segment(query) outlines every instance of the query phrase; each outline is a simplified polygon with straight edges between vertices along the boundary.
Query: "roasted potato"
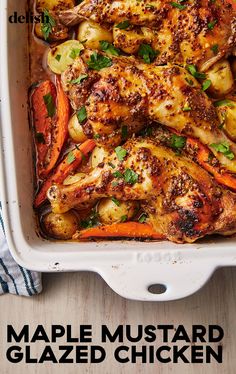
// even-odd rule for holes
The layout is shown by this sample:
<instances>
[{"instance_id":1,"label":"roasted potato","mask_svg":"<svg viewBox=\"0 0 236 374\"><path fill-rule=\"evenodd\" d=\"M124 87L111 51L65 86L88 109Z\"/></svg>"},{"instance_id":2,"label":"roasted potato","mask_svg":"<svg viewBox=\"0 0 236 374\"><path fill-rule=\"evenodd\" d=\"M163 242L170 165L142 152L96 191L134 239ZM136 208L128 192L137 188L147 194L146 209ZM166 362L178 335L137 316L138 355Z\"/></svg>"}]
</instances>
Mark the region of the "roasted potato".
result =
<instances>
[{"instance_id":1,"label":"roasted potato","mask_svg":"<svg viewBox=\"0 0 236 374\"><path fill-rule=\"evenodd\" d=\"M66 185L70 185L78 182L85 178L86 174L84 173L76 173L76 174L68 176L64 181L63 184Z\"/></svg>"},{"instance_id":2,"label":"roasted potato","mask_svg":"<svg viewBox=\"0 0 236 374\"><path fill-rule=\"evenodd\" d=\"M43 31L44 29L44 25L41 23L37 23L34 30L36 37L37 37L46 41L51 42L55 42L67 39L69 34L68 33L68 28L60 23L56 17L54 16L53 18L55 22L55 26L51 29L51 31L48 35Z\"/></svg>"},{"instance_id":3,"label":"roasted potato","mask_svg":"<svg viewBox=\"0 0 236 374\"><path fill-rule=\"evenodd\" d=\"M51 237L57 239L64 240L71 239L72 237L75 233L78 228L78 218L75 213L74 213L70 211L63 214L60 214L50 213L46 215L45 216L43 220L44 227L47 234Z\"/></svg>"},{"instance_id":4,"label":"roasted potato","mask_svg":"<svg viewBox=\"0 0 236 374\"><path fill-rule=\"evenodd\" d=\"M78 30L77 39L84 44L85 47L93 49L100 49L100 41L104 40L109 42L112 43L113 39L112 32L96 23L92 21L84 21L79 25Z\"/></svg>"},{"instance_id":5,"label":"roasted potato","mask_svg":"<svg viewBox=\"0 0 236 374\"><path fill-rule=\"evenodd\" d=\"M50 50L48 54L47 61L49 68L56 74L62 74L67 68L67 67L73 63L75 58L79 56L82 49L84 49L83 45L78 41L76 40L69 40L51 49Z\"/></svg>"},{"instance_id":6,"label":"roasted potato","mask_svg":"<svg viewBox=\"0 0 236 374\"><path fill-rule=\"evenodd\" d=\"M106 155L107 155L107 151L102 147L98 146L96 146L92 153L91 158L91 164L92 168L98 167L96 166L101 163Z\"/></svg>"},{"instance_id":7,"label":"roasted potato","mask_svg":"<svg viewBox=\"0 0 236 374\"><path fill-rule=\"evenodd\" d=\"M116 200L118 199L110 198L104 198L99 202L97 210L101 223L105 224L109 224L123 222L131 219L133 216L137 207L137 203L133 201L129 201L123 202Z\"/></svg>"},{"instance_id":8,"label":"roasted potato","mask_svg":"<svg viewBox=\"0 0 236 374\"><path fill-rule=\"evenodd\" d=\"M55 11L60 11L68 9L73 8L76 4L75 0L37 0L36 3L36 7L38 11L42 11L44 9Z\"/></svg>"},{"instance_id":9,"label":"roasted potato","mask_svg":"<svg viewBox=\"0 0 236 374\"><path fill-rule=\"evenodd\" d=\"M71 118L69 122L68 127L69 134L72 140L77 143L81 143L85 141L87 138L83 131L83 129L80 123L79 122L76 114L74 114Z\"/></svg>"},{"instance_id":10,"label":"roasted potato","mask_svg":"<svg viewBox=\"0 0 236 374\"><path fill-rule=\"evenodd\" d=\"M208 90L208 91L213 97L218 98L219 98L223 97L232 91L234 87L234 80L232 72L230 67L230 63L226 60L222 60L213 65L213 67L209 70L208 70L206 74L207 78L211 81L211 84Z\"/></svg>"},{"instance_id":11,"label":"roasted potato","mask_svg":"<svg viewBox=\"0 0 236 374\"><path fill-rule=\"evenodd\" d=\"M236 102L230 100L227 105L221 105L218 109L219 116L221 120L221 126L222 126L224 130L233 141L236 141ZM221 102L224 103L224 101Z\"/></svg>"}]
</instances>

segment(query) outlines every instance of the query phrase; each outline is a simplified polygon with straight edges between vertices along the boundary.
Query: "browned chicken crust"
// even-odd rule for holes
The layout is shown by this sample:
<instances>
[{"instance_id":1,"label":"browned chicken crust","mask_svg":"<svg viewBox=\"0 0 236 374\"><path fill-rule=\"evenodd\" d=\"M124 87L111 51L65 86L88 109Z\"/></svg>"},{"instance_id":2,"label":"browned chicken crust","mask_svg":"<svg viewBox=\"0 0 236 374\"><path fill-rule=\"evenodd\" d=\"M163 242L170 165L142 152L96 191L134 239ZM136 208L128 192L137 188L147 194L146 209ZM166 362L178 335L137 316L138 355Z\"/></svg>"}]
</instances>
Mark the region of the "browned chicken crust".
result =
<instances>
[{"instance_id":1,"label":"browned chicken crust","mask_svg":"<svg viewBox=\"0 0 236 374\"><path fill-rule=\"evenodd\" d=\"M230 54L234 49L236 42L236 20L232 5L225 0L190 0L182 2L179 7L173 6L173 2L166 0L157 1L143 0L136 1L132 0L84 0L82 3L73 9L61 13L61 20L67 25L73 25L80 22L85 19L90 19L99 23L111 24L114 28L114 44L128 53L136 53L141 43L146 43L151 45L158 53L157 64L163 64L170 62L182 65L194 63L198 66L199 70L205 71L214 63L219 59ZM121 30L115 26L124 21L129 21L129 26Z\"/></svg>"},{"instance_id":2,"label":"browned chicken crust","mask_svg":"<svg viewBox=\"0 0 236 374\"><path fill-rule=\"evenodd\" d=\"M133 200L139 200L142 207L149 216L149 221L157 232L162 234L170 240L176 242L192 242L205 235L215 233L228 234L236 231L236 195L217 186L217 185L207 172L184 156L179 156L171 150L149 139L140 138L136 140L129 140L123 147L126 151L124 159L119 161L116 153L112 150L109 156L81 181L68 186L56 185L49 190L48 197L55 213L63 213L85 202L105 197L112 196L122 201Z\"/></svg>"},{"instance_id":3,"label":"browned chicken crust","mask_svg":"<svg viewBox=\"0 0 236 374\"><path fill-rule=\"evenodd\" d=\"M63 87L70 99L72 107L77 110L84 106L88 117L82 124L87 137L95 137L101 143L112 146L120 144L122 137L122 129L124 125L128 127L128 135L138 131L150 121L154 121L173 128L181 133L198 138L202 143L209 146L214 143L227 143L236 156L236 145L228 138L220 127L220 122L216 110L208 96L203 92L198 82L183 68L176 66L155 66L142 63L132 57L113 57L111 66L98 71L90 70L87 63L93 52L86 49L81 57L77 58L74 63L63 73L62 78ZM216 157L229 171L236 172L236 159L229 159L223 154L211 148ZM87 74L87 79L78 84L70 84L82 74Z\"/></svg>"}]
</instances>

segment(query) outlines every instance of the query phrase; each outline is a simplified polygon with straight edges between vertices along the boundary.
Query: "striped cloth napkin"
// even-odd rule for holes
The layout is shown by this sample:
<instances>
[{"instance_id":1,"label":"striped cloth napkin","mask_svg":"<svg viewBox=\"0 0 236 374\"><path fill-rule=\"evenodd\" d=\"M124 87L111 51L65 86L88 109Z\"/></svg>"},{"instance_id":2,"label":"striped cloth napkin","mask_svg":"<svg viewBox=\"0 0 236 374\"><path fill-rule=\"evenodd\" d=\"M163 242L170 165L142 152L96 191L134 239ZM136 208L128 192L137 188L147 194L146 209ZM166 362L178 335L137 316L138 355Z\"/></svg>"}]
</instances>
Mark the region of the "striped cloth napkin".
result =
<instances>
[{"instance_id":1,"label":"striped cloth napkin","mask_svg":"<svg viewBox=\"0 0 236 374\"><path fill-rule=\"evenodd\" d=\"M4 226L2 217L1 202L0 204L0 294L7 293L26 296L32 296L41 292L42 288L41 277L41 273L32 272L23 268L16 263L12 257L9 251L4 232Z\"/></svg>"}]
</instances>

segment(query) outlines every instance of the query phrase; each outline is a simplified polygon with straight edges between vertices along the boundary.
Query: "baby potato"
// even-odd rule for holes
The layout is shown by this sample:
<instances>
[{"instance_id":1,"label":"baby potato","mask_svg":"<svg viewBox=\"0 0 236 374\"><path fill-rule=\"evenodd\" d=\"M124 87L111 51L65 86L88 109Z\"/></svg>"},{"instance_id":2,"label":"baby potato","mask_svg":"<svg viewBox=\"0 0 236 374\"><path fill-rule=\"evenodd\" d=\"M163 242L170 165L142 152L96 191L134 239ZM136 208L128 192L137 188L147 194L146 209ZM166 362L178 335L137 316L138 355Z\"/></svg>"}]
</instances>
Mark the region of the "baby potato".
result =
<instances>
[{"instance_id":1,"label":"baby potato","mask_svg":"<svg viewBox=\"0 0 236 374\"><path fill-rule=\"evenodd\" d=\"M224 130L233 141L236 141L236 102L234 102L230 100L230 104L227 106L220 106L218 109L219 116L221 120L222 125Z\"/></svg>"},{"instance_id":2,"label":"baby potato","mask_svg":"<svg viewBox=\"0 0 236 374\"><path fill-rule=\"evenodd\" d=\"M69 134L72 140L77 143L81 143L85 141L87 138L83 131L83 129L80 123L79 122L76 114L74 114L71 118L69 122L68 127Z\"/></svg>"},{"instance_id":3,"label":"baby potato","mask_svg":"<svg viewBox=\"0 0 236 374\"><path fill-rule=\"evenodd\" d=\"M92 168L98 167L96 166L101 163L106 155L107 155L107 151L102 147L98 146L96 146L93 151L91 157L91 164Z\"/></svg>"},{"instance_id":4,"label":"baby potato","mask_svg":"<svg viewBox=\"0 0 236 374\"><path fill-rule=\"evenodd\" d=\"M235 80L236 78L236 58L234 57L231 62L231 70L233 74Z\"/></svg>"},{"instance_id":5,"label":"baby potato","mask_svg":"<svg viewBox=\"0 0 236 374\"><path fill-rule=\"evenodd\" d=\"M38 11L45 9L55 11L59 11L68 9L73 8L76 4L75 5L75 0L62 0L64 1L58 0L37 0L36 3L36 7Z\"/></svg>"},{"instance_id":6,"label":"baby potato","mask_svg":"<svg viewBox=\"0 0 236 374\"><path fill-rule=\"evenodd\" d=\"M50 69L56 74L62 74L67 68L67 67L73 63L75 58L79 56L81 51L85 48L83 46L79 41L75 40L69 40L49 50L48 56L47 59L47 63Z\"/></svg>"},{"instance_id":7,"label":"baby potato","mask_svg":"<svg viewBox=\"0 0 236 374\"><path fill-rule=\"evenodd\" d=\"M121 222L129 220L133 217L137 204L135 201L127 201L123 202L116 200L118 199L110 198L104 198L99 202L97 210L101 223L106 224L118 223Z\"/></svg>"},{"instance_id":8,"label":"baby potato","mask_svg":"<svg viewBox=\"0 0 236 374\"><path fill-rule=\"evenodd\" d=\"M85 178L86 174L84 173L77 173L73 175L69 175L64 181L63 184L66 185L70 185L78 182Z\"/></svg>"},{"instance_id":9,"label":"baby potato","mask_svg":"<svg viewBox=\"0 0 236 374\"><path fill-rule=\"evenodd\" d=\"M83 42L84 46L85 46L92 49L100 49L100 41L104 40L109 42L112 43L113 39L112 32L98 24L92 21L84 21L79 25L78 29L78 33L77 38L80 42Z\"/></svg>"},{"instance_id":10,"label":"baby potato","mask_svg":"<svg viewBox=\"0 0 236 374\"><path fill-rule=\"evenodd\" d=\"M226 60L222 60L213 65L213 67L209 70L206 72L207 79L211 80L211 85L208 90L208 91L213 97L218 98L224 97L226 95L233 90L234 86L234 80L232 72L230 66L229 62Z\"/></svg>"},{"instance_id":11,"label":"baby potato","mask_svg":"<svg viewBox=\"0 0 236 374\"><path fill-rule=\"evenodd\" d=\"M78 228L78 219L74 212L70 212L72 211L61 214L50 213L44 216L43 223L45 228L48 235L56 239L64 240L71 239L72 237L75 233Z\"/></svg>"}]
</instances>

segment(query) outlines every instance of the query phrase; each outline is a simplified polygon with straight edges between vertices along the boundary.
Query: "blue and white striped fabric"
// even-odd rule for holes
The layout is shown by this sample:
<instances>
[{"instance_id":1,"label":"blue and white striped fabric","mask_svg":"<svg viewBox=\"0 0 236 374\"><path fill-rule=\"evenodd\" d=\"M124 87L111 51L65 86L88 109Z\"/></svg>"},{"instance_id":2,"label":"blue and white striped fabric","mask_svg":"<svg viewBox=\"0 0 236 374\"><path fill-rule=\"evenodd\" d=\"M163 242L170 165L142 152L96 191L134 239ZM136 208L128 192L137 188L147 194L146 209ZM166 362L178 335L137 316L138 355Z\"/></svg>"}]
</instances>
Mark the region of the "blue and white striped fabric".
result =
<instances>
[{"instance_id":1,"label":"blue and white striped fabric","mask_svg":"<svg viewBox=\"0 0 236 374\"><path fill-rule=\"evenodd\" d=\"M1 204L0 202L0 294L7 293L26 296L32 296L41 292L42 288L41 279L41 273L32 272L23 268L16 263L12 257L9 251L5 237L4 232L4 226L2 217Z\"/></svg>"}]
</instances>

